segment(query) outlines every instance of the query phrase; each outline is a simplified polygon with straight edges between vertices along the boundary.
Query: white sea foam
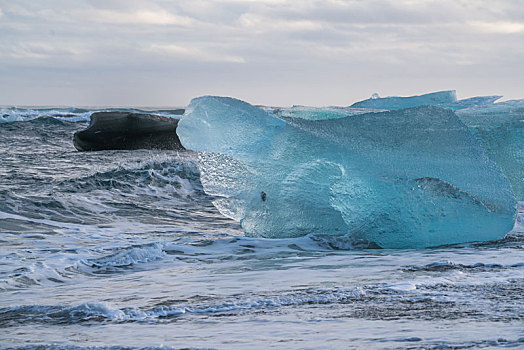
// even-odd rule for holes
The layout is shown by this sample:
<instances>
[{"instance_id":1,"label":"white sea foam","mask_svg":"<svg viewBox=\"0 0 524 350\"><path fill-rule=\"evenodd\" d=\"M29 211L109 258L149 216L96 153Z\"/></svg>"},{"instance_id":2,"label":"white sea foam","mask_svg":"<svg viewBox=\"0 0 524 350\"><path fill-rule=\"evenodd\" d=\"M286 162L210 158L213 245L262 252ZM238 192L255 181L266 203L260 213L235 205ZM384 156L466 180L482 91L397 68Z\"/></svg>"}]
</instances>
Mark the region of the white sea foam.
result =
<instances>
[{"instance_id":1,"label":"white sea foam","mask_svg":"<svg viewBox=\"0 0 524 350\"><path fill-rule=\"evenodd\" d=\"M142 263L146 263L151 261L160 259L165 256L165 252L164 252L161 244L157 243L151 245L137 246L125 248L106 256L95 258L86 259L81 262L89 266L98 268L111 267L122 267Z\"/></svg>"},{"instance_id":2,"label":"white sea foam","mask_svg":"<svg viewBox=\"0 0 524 350\"><path fill-rule=\"evenodd\" d=\"M0 279L0 290L11 290L27 288L34 286L39 286L60 283L65 283L69 277L68 274L53 267L42 261L38 261L29 264L22 268L18 268L17 270L13 271L6 276Z\"/></svg>"},{"instance_id":3,"label":"white sea foam","mask_svg":"<svg viewBox=\"0 0 524 350\"><path fill-rule=\"evenodd\" d=\"M236 300L218 300L214 303L197 305L161 305L148 308L127 307L115 308L104 302L88 302L72 306L53 306L35 305L10 307L8 311L17 311L27 315L24 317L38 318L40 314L47 315L51 314L50 320L54 319L52 313L61 318L68 314L68 322L76 322L101 317L115 321L142 321L186 314L211 314L243 311L253 309L271 309L284 307L305 305L338 303L361 298L365 296L365 292L360 287L342 290L304 290L286 294L266 296Z\"/></svg>"}]
</instances>

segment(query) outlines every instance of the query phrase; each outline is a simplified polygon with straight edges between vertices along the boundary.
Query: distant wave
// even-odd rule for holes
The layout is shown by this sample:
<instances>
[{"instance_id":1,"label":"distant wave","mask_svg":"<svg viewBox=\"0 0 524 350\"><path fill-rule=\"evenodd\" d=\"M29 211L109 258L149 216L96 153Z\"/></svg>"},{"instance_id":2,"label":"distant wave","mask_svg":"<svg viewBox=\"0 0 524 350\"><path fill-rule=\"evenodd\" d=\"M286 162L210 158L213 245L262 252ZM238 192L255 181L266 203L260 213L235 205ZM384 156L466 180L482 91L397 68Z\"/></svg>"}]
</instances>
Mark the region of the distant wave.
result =
<instances>
[{"instance_id":1,"label":"distant wave","mask_svg":"<svg viewBox=\"0 0 524 350\"><path fill-rule=\"evenodd\" d=\"M110 112L119 111L126 112L143 113L162 116L175 118L179 119L184 110L182 109L158 109L150 110L131 108L104 108L86 109L73 107L59 108L33 108L4 107L0 109L0 123L21 122L30 121L39 118L46 117L50 117L69 122L88 122L92 114L96 112Z\"/></svg>"},{"instance_id":2,"label":"distant wave","mask_svg":"<svg viewBox=\"0 0 524 350\"><path fill-rule=\"evenodd\" d=\"M490 299L502 293L506 298L500 302L500 307L513 307L513 300L521 295L517 282L508 281L501 283L457 283L446 277L432 277L421 283L414 280L412 288L396 285L372 284L352 287L304 288L274 292L248 293L222 297L218 296L211 297L195 294L181 300L174 300L141 307L133 306L114 307L100 301L88 302L75 305L22 305L0 308L0 327L6 327L24 324L76 324L88 322L132 322L163 323L173 321L188 314L206 317L218 317L260 312L266 314L277 313L286 308L295 308L314 307L318 305L346 306L343 317L373 320L394 320L401 316L406 319L423 320L446 320L467 317L474 315L489 319L498 320L502 317L505 322L513 322L521 320L521 316L517 310L500 315L485 308ZM457 295L482 295L487 299L474 303L456 303ZM448 292L443 295L443 288Z\"/></svg>"}]
</instances>

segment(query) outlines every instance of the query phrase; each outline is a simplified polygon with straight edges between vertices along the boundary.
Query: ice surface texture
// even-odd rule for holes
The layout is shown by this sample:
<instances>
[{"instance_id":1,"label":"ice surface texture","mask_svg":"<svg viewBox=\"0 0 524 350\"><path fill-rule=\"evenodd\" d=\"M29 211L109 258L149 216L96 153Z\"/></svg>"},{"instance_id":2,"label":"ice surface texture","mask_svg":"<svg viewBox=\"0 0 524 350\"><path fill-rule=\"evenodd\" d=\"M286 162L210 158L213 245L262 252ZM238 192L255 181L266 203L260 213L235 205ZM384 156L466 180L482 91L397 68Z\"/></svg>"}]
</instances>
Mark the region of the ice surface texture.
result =
<instances>
[{"instance_id":1,"label":"ice surface texture","mask_svg":"<svg viewBox=\"0 0 524 350\"><path fill-rule=\"evenodd\" d=\"M509 101L488 105L465 109L456 112L459 117L470 129L490 156L501 168L510 181L514 192L518 201L524 201L524 99Z\"/></svg>"},{"instance_id":2,"label":"ice surface texture","mask_svg":"<svg viewBox=\"0 0 524 350\"><path fill-rule=\"evenodd\" d=\"M524 201L524 99L493 103L503 96L480 96L456 101L454 90L431 93L417 96L403 97L389 97L381 98L375 93L370 99L354 103L352 107L340 109L339 115L352 113L357 114L359 110L366 111L363 107L368 108L381 108L385 110L396 110L415 106L428 105L434 105L455 111L461 120L467 125L491 158L502 170L510 181L517 200ZM310 115L317 116L317 119L330 119L326 112L334 108L301 108L309 113L301 113L309 119L313 119ZM277 111L277 115L298 117L299 111L292 108L287 110Z\"/></svg>"},{"instance_id":3,"label":"ice surface texture","mask_svg":"<svg viewBox=\"0 0 524 350\"><path fill-rule=\"evenodd\" d=\"M239 221L247 235L273 238L292 237L314 233L346 235L354 242L369 242L384 248L416 248L463 242L501 239L513 226L516 213L516 203L508 181L501 171L489 158L465 126L452 111L428 106L397 111L362 114L334 119L310 120L295 118L279 118L249 104L232 98L216 97L201 97L192 100L176 130L184 147L199 152L202 185L207 193L216 196L215 205L222 213Z\"/></svg>"},{"instance_id":4,"label":"ice surface texture","mask_svg":"<svg viewBox=\"0 0 524 350\"><path fill-rule=\"evenodd\" d=\"M351 107L370 108L380 108L384 110L396 110L415 106L428 105L434 105L455 111L459 117L470 129L474 135L485 149L492 160L495 161L509 179L517 200L524 201L524 99L493 103L503 96L480 96L456 101L455 90L430 93L418 96L402 97L390 97L380 98L376 93L369 99L355 103ZM315 115L322 115L321 111L329 109L319 108ZM281 112L281 116L285 113L292 114L293 108L288 112ZM345 108L350 111L359 109L353 108Z\"/></svg>"}]
</instances>

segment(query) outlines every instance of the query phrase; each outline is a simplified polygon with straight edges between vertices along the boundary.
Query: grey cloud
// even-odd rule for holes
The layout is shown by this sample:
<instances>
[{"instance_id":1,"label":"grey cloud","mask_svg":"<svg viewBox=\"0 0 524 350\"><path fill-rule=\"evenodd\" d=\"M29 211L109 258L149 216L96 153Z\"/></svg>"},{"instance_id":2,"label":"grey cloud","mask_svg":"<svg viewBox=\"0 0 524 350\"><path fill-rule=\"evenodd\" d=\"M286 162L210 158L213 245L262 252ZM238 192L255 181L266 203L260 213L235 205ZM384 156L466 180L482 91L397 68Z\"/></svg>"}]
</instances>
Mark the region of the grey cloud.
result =
<instances>
[{"instance_id":1,"label":"grey cloud","mask_svg":"<svg viewBox=\"0 0 524 350\"><path fill-rule=\"evenodd\" d=\"M382 95L418 93L433 90L458 88L460 96L501 93L516 99L524 89L524 83L518 78L524 53L519 43L524 41L523 10L518 1L435 1L284 1L210 1L180 1L94 0L74 2L64 0L14 1L0 0L0 68L0 104L81 104L184 105L190 98L200 94L233 95L255 103L278 104L349 104L378 90Z\"/></svg>"}]
</instances>

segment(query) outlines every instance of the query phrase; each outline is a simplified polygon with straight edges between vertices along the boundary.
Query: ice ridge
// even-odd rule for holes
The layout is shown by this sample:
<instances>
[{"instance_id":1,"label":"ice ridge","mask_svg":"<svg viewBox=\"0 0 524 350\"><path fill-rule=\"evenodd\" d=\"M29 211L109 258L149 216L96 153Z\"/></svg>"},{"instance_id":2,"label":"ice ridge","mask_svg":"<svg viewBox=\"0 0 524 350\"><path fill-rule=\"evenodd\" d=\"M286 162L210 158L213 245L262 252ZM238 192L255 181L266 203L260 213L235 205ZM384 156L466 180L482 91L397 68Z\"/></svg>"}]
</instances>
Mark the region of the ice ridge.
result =
<instances>
[{"instance_id":1,"label":"ice ridge","mask_svg":"<svg viewBox=\"0 0 524 350\"><path fill-rule=\"evenodd\" d=\"M439 91L421 95L405 97L394 96L386 97L379 97L378 94L373 94L371 98L354 103L349 107L358 108L385 109L390 110L394 110L425 105L435 105L456 103L457 99L455 90L450 90L448 91Z\"/></svg>"},{"instance_id":2,"label":"ice ridge","mask_svg":"<svg viewBox=\"0 0 524 350\"><path fill-rule=\"evenodd\" d=\"M349 107L356 108L380 109L387 110L396 110L400 109L426 105L431 105L453 110L457 110L492 104L503 96L496 95L492 96L480 96L459 100L456 99L456 90L450 90L448 91L441 91L420 95L404 97L393 96L380 98L379 95L375 93L368 99L354 103L354 104Z\"/></svg>"}]
</instances>

